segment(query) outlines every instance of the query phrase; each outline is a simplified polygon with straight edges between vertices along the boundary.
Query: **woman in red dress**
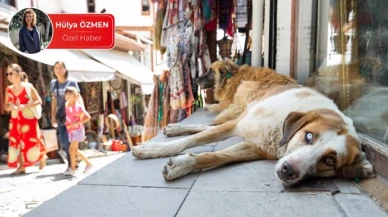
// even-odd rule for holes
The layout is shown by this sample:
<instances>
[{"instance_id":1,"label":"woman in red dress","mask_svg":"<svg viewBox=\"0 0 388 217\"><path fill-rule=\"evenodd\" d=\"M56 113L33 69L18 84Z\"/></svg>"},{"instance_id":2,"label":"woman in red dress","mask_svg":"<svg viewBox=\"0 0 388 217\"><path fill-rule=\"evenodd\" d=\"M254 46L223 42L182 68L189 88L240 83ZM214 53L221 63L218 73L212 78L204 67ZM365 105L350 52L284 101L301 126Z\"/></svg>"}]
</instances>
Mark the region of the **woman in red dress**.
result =
<instances>
[{"instance_id":1,"label":"woman in red dress","mask_svg":"<svg viewBox=\"0 0 388 217\"><path fill-rule=\"evenodd\" d=\"M20 174L25 173L25 168L33 165L40 161L40 169L44 167L45 163L45 158L44 157L45 153L44 146L41 139L38 123L38 119L36 118L32 108L42 103L42 101L35 88L29 83L25 81L26 75L18 64L10 64L8 68L6 75L8 79L12 84L6 88L5 104L5 110L11 113L9 128L9 139L8 162L8 166L12 168L18 167L16 171L11 174ZM28 95L26 88L28 84L31 91ZM29 94L32 99L31 101L29 98Z\"/></svg>"}]
</instances>

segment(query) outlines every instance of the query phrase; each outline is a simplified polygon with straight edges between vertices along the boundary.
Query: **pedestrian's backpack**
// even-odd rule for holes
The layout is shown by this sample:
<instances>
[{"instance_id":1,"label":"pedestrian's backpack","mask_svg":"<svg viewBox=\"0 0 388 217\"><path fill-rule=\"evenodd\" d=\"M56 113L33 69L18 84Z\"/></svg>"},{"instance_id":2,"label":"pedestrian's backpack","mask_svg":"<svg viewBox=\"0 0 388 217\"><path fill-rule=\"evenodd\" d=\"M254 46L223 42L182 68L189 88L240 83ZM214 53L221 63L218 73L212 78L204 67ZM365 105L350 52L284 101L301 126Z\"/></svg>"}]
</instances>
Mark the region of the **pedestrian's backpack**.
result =
<instances>
[{"instance_id":1,"label":"pedestrian's backpack","mask_svg":"<svg viewBox=\"0 0 388 217\"><path fill-rule=\"evenodd\" d=\"M63 125L65 125L66 121L66 116L65 103L63 103L59 105L57 103L57 109L55 117L57 123ZM58 81L56 81L56 89L57 93L56 97L60 96L59 95L58 90Z\"/></svg>"},{"instance_id":2,"label":"pedestrian's backpack","mask_svg":"<svg viewBox=\"0 0 388 217\"><path fill-rule=\"evenodd\" d=\"M40 105L38 105L30 108L32 112L33 112L35 117L38 119L40 119L42 115L42 106ZM30 83L26 83L27 85L25 86L28 98L29 98L29 104L33 99L32 100L31 90L32 84Z\"/></svg>"}]
</instances>

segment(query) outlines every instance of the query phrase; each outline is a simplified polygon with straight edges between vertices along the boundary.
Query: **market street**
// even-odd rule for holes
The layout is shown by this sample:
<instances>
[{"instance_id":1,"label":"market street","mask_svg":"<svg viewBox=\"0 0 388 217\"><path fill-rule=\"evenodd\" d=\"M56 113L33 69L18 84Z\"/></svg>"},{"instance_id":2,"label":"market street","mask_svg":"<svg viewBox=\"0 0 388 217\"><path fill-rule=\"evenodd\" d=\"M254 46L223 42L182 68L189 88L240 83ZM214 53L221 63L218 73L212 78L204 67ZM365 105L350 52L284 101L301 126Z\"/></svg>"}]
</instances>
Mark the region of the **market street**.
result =
<instances>
[{"instance_id":1,"label":"market street","mask_svg":"<svg viewBox=\"0 0 388 217\"><path fill-rule=\"evenodd\" d=\"M21 216L48 200L52 198L76 184L99 169L106 166L108 164L124 155L123 153L108 156L89 159L93 164L94 168L90 173L86 174L83 173L84 164L82 162L79 170L78 170L76 178L70 178L66 177L62 174L66 169L66 165L62 164L50 165L46 167L41 171L39 171L37 166L28 168L27 173L23 175L13 176L8 175L13 171L13 169L0 171L0 217L12 217Z\"/></svg>"}]
</instances>

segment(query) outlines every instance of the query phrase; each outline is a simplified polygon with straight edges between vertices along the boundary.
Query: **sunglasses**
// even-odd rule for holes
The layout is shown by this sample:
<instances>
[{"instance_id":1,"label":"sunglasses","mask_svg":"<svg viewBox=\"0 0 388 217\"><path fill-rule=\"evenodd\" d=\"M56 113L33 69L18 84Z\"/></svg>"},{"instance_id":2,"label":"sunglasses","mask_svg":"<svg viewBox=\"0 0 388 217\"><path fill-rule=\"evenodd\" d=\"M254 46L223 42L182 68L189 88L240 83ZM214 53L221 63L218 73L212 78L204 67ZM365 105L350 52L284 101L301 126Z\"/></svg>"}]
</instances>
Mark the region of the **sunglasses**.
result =
<instances>
[{"instance_id":1,"label":"sunglasses","mask_svg":"<svg viewBox=\"0 0 388 217\"><path fill-rule=\"evenodd\" d=\"M9 73L5 73L6 76L11 75L11 77L13 73L11 72Z\"/></svg>"}]
</instances>

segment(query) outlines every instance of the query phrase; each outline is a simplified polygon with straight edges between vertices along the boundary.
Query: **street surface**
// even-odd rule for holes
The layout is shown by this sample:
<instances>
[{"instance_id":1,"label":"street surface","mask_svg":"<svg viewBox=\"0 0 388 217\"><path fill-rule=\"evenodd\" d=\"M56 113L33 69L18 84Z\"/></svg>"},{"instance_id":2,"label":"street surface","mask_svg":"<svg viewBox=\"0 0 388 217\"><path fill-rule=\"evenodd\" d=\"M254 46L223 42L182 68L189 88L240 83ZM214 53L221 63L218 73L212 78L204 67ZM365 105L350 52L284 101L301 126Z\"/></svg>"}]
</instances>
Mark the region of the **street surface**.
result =
<instances>
[{"instance_id":1,"label":"street surface","mask_svg":"<svg viewBox=\"0 0 388 217\"><path fill-rule=\"evenodd\" d=\"M99 169L105 166L115 160L123 156L125 154L121 153L97 158L92 158L89 160L93 163L94 169L89 173L84 175L83 170L86 165L82 162L75 178L67 177L62 174L66 169L68 167L64 164L48 165L40 172L37 166L27 168L27 174L14 176L8 175L14 171L14 169L0 171L0 217L12 217L21 216L48 200L52 198L76 184Z\"/></svg>"}]
</instances>

